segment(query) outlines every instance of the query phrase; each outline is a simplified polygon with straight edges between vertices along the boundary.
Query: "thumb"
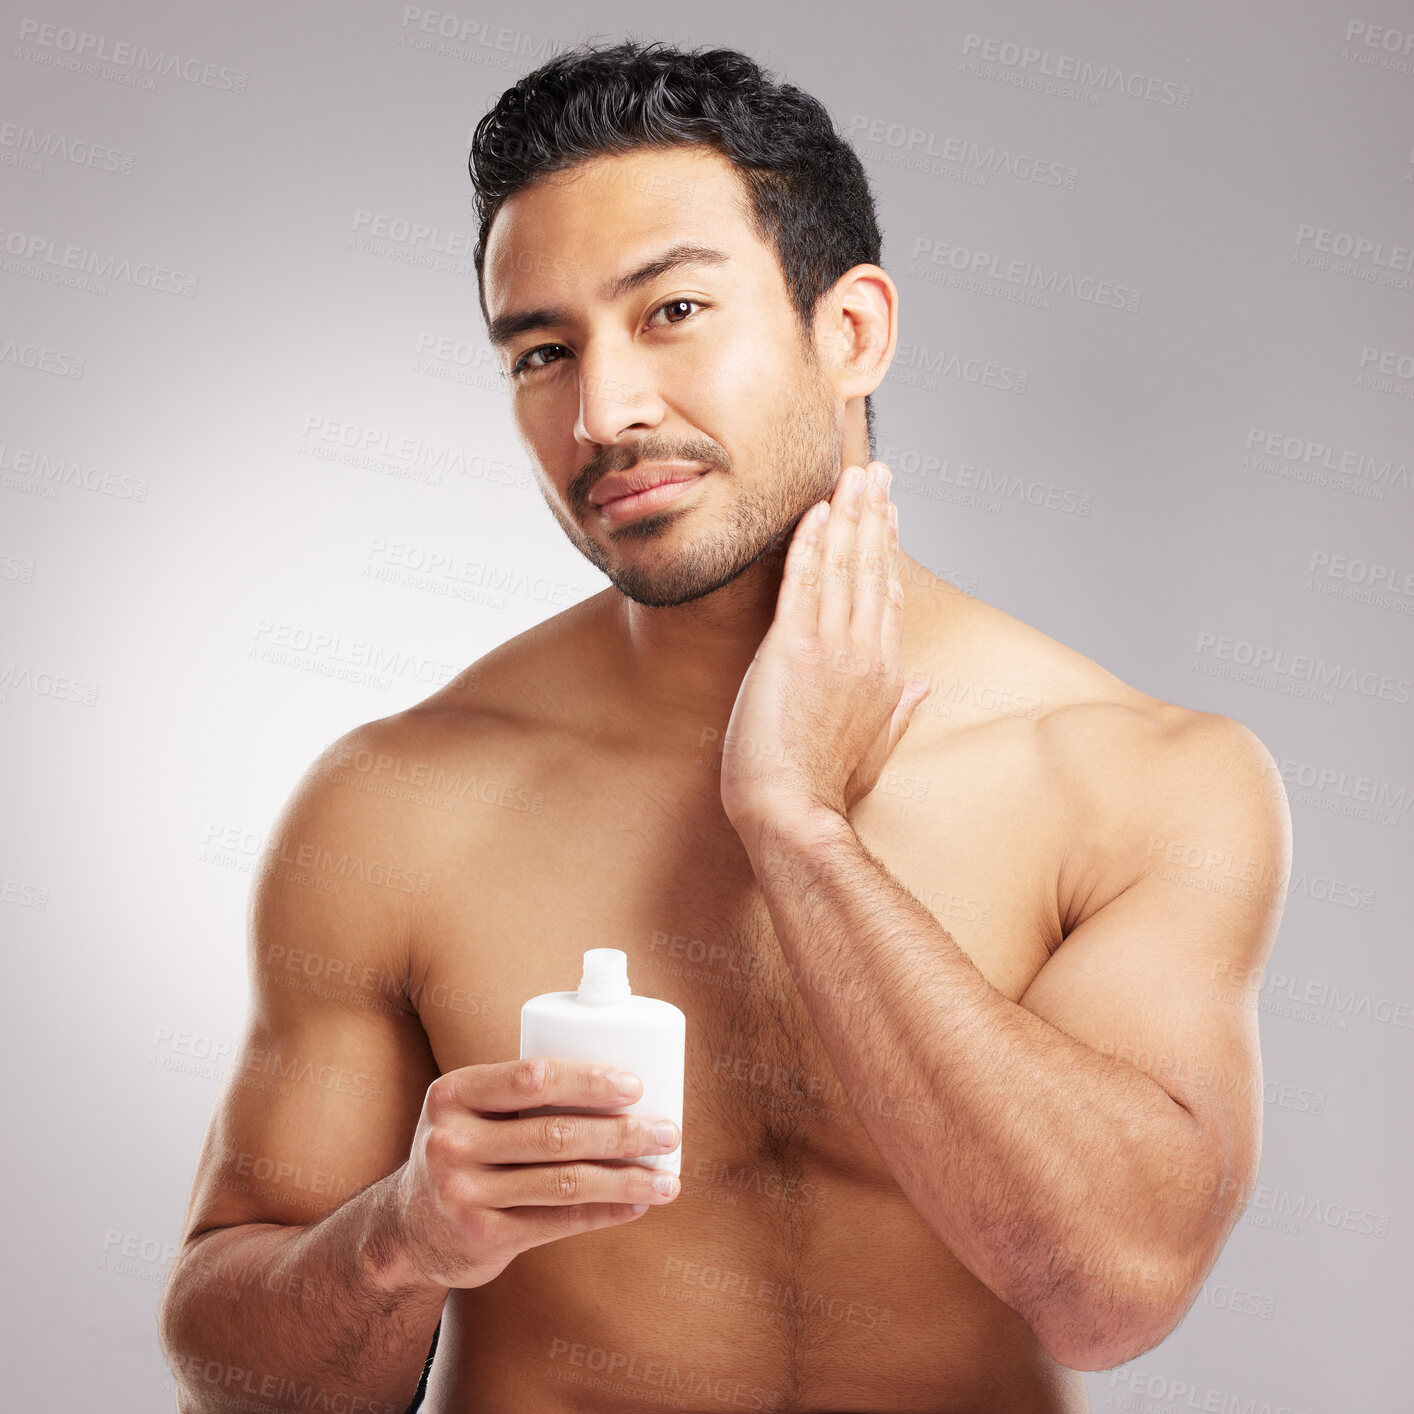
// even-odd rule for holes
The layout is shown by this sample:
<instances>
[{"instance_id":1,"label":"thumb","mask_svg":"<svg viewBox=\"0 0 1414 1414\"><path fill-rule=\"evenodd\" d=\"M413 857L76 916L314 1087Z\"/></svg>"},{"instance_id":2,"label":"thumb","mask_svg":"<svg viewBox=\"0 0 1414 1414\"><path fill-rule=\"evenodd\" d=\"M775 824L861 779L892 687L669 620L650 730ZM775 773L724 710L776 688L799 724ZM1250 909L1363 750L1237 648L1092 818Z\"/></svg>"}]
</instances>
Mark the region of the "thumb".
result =
<instances>
[{"instance_id":1,"label":"thumb","mask_svg":"<svg viewBox=\"0 0 1414 1414\"><path fill-rule=\"evenodd\" d=\"M906 683L903 694L894 712L891 724L889 749L890 753L905 733L918 706L932 691L932 682L926 678L913 678Z\"/></svg>"}]
</instances>

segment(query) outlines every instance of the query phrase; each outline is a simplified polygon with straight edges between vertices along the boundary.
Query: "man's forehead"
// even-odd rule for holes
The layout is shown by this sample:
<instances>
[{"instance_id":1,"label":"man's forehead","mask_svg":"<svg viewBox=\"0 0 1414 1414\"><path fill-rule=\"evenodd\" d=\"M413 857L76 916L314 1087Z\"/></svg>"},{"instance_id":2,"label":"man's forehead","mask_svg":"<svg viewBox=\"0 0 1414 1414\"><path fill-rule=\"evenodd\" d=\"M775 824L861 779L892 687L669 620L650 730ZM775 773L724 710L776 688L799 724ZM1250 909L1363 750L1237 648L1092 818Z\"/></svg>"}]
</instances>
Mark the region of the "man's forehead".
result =
<instances>
[{"instance_id":1,"label":"man's forehead","mask_svg":"<svg viewBox=\"0 0 1414 1414\"><path fill-rule=\"evenodd\" d=\"M493 310L516 299L517 293L550 280L591 298L610 297L614 280L657 254L681 245L743 256L755 240L743 207L743 189L728 158L702 147L638 148L629 153L595 158L566 171L547 175L508 199L497 214L488 237L485 276L487 306Z\"/></svg>"}]
</instances>

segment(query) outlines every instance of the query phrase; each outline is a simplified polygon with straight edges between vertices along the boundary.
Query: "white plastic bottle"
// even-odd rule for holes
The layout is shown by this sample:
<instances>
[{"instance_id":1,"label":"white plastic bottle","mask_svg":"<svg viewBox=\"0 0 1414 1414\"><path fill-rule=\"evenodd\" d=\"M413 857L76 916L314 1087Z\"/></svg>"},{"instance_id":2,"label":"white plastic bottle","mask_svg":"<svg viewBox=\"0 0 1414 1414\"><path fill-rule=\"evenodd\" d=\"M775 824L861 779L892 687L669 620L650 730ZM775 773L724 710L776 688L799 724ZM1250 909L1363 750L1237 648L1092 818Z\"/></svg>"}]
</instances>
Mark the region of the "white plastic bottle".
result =
<instances>
[{"instance_id":1,"label":"white plastic bottle","mask_svg":"<svg viewBox=\"0 0 1414 1414\"><path fill-rule=\"evenodd\" d=\"M578 991L549 992L532 998L522 1006L520 1055L593 1062L632 1072L640 1078L643 1090L639 1099L613 1108L599 1107L589 1110L553 1105L518 1111L520 1117L557 1113L575 1113L603 1115L634 1113L673 1119L682 1134L686 1015L672 1003L632 994L627 975L627 953L617 948L595 948L584 951L582 976ZM604 1159L595 1161L618 1165L636 1163L680 1174L681 1145L667 1154L644 1154L632 1159Z\"/></svg>"}]
</instances>

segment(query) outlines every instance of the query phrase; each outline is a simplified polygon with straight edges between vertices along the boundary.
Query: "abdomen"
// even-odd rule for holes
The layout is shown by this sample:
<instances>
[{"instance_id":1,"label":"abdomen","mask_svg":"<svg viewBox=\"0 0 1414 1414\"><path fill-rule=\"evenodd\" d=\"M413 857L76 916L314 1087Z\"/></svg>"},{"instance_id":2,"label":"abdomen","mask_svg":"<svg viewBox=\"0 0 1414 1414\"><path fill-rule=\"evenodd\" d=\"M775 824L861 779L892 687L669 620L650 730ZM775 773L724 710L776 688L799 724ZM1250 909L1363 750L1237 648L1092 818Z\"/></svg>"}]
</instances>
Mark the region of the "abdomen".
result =
<instances>
[{"instance_id":1,"label":"abdomen","mask_svg":"<svg viewBox=\"0 0 1414 1414\"><path fill-rule=\"evenodd\" d=\"M615 1414L644 1405L682 1410L875 1411L1078 1414L1089 1409L1082 1376L1051 1361L1020 1317L965 1270L925 1226L898 1190L875 1182L857 1182L807 1166L790 1182L780 1169L752 1162L704 1161L684 1153L683 1191L673 1204L653 1208L634 1222L537 1246L521 1254L489 1285L450 1294L426 1406L428 1414L560 1414L560 1410Z\"/></svg>"}]
</instances>

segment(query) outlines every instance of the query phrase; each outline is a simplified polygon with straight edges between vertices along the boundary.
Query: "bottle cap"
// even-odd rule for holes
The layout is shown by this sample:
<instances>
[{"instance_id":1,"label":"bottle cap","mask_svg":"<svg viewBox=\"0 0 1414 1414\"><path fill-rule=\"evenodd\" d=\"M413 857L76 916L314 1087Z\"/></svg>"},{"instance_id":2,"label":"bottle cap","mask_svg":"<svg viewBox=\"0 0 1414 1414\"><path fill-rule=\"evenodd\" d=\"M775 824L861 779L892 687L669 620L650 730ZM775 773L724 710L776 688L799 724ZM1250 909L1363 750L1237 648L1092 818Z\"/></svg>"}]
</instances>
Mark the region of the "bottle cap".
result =
<instances>
[{"instance_id":1,"label":"bottle cap","mask_svg":"<svg viewBox=\"0 0 1414 1414\"><path fill-rule=\"evenodd\" d=\"M584 951L583 970L577 996L579 1002L597 1005L620 1001L632 995L627 975L627 954L623 950L611 948L596 948Z\"/></svg>"}]
</instances>

